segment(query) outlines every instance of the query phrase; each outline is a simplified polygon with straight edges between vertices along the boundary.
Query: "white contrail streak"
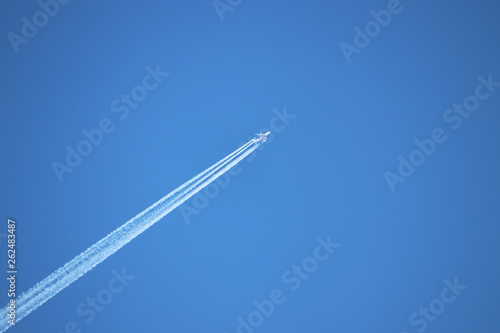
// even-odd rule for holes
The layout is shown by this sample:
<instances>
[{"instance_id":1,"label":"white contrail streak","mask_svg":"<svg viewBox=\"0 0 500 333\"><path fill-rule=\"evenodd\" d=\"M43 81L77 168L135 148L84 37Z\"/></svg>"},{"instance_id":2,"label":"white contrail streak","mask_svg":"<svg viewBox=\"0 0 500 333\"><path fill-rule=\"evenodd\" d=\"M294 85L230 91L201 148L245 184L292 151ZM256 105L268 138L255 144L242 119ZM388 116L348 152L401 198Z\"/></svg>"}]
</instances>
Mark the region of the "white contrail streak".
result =
<instances>
[{"instance_id":1,"label":"white contrail streak","mask_svg":"<svg viewBox=\"0 0 500 333\"><path fill-rule=\"evenodd\" d=\"M238 163L261 145L264 141L253 139L232 153L171 192L164 197L93 245L24 293L16 301L16 323L61 291L118 250L166 215ZM5 332L11 325L7 322L9 308L6 307L0 310L0 332Z\"/></svg>"}]
</instances>

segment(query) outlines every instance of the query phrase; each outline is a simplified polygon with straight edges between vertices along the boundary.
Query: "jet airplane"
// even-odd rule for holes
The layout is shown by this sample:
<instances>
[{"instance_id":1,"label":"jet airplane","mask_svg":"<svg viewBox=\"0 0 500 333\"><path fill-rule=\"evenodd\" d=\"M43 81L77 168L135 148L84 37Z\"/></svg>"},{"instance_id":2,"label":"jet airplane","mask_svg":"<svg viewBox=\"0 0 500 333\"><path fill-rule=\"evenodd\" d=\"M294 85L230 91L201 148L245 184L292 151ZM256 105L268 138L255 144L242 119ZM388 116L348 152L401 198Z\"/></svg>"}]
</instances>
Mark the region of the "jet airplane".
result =
<instances>
[{"instance_id":1,"label":"jet airplane","mask_svg":"<svg viewBox=\"0 0 500 333\"><path fill-rule=\"evenodd\" d=\"M257 136L259 137L254 140L258 141L262 141L265 142L267 140L267 136L271 133L269 131L265 133L255 133L256 137Z\"/></svg>"}]
</instances>

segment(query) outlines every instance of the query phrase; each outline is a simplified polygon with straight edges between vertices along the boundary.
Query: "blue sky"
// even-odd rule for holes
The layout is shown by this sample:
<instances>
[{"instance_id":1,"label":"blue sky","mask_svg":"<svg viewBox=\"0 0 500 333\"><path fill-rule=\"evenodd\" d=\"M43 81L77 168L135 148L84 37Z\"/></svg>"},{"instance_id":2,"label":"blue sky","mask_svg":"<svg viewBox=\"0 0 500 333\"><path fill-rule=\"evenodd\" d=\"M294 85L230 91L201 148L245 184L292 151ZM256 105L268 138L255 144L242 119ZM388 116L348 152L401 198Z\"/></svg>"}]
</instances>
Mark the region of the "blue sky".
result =
<instances>
[{"instance_id":1,"label":"blue sky","mask_svg":"<svg viewBox=\"0 0 500 333\"><path fill-rule=\"evenodd\" d=\"M351 2L220 1L216 10L212 1L80 2L57 3L7 0L0 5L2 91L1 96L1 216L17 220L18 291L24 291L182 183L225 156L260 129L275 128L265 147L213 189L218 194L185 203L197 213L186 217L179 208L9 330L11 332L367 332L497 332L500 324L496 310L500 307L499 225L500 83L499 4L495 1L361 1ZM66 160L68 149L87 153L70 168ZM89 148L84 132L95 133L107 129ZM5 253L7 226L0 236ZM54 164L66 166L63 173L54 170ZM30 32L34 19L40 26ZM52 15L40 14L44 6Z\"/></svg>"}]
</instances>

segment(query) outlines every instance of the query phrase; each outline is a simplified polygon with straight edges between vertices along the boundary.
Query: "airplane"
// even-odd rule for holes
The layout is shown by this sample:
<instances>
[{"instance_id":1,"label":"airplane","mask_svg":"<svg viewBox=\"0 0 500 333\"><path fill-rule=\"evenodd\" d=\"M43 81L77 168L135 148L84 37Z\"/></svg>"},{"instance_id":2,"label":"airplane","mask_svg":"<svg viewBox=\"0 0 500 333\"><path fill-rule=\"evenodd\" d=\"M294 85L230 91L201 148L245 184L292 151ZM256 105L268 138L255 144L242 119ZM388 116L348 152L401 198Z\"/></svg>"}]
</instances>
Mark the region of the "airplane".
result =
<instances>
[{"instance_id":1,"label":"airplane","mask_svg":"<svg viewBox=\"0 0 500 333\"><path fill-rule=\"evenodd\" d=\"M267 139L267 137L270 133L270 131L266 132L268 133L256 133L254 134L258 136L259 137L255 139L256 143L258 141L263 141L264 143Z\"/></svg>"}]
</instances>

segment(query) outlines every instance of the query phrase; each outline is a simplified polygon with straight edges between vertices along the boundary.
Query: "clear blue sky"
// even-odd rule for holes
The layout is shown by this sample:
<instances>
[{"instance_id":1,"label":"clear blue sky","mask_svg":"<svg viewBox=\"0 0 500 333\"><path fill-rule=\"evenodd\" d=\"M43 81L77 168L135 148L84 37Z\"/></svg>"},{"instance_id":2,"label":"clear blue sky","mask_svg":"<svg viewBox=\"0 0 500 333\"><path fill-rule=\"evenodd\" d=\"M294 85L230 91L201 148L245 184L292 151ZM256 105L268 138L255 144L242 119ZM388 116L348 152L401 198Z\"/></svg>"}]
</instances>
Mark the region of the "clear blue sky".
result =
<instances>
[{"instance_id":1,"label":"clear blue sky","mask_svg":"<svg viewBox=\"0 0 500 333\"><path fill-rule=\"evenodd\" d=\"M267 144L207 202L187 202L197 213L187 218L176 210L9 330L13 332L238 332L317 332L498 332L500 300L499 278L500 194L500 86L499 1L378 1L221 1L218 14L211 1L78 1L46 6L46 15L38 2L6 0L0 5L1 49L1 186L0 209L4 227L0 232L1 250L6 252L7 217L17 220L18 290L24 291L157 200L232 151L255 132L272 126L276 129ZM89 154L68 167L66 147ZM100 128L110 132L94 136L95 145L86 144L84 132ZM317 238L335 243L335 247L320 247ZM7 303L7 285L4 281L1 302ZM58 177L53 165L64 166ZM266 300L275 300L272 313ZM254 301L265 307L258 311Z\"/></svg>"}]
</instances>

